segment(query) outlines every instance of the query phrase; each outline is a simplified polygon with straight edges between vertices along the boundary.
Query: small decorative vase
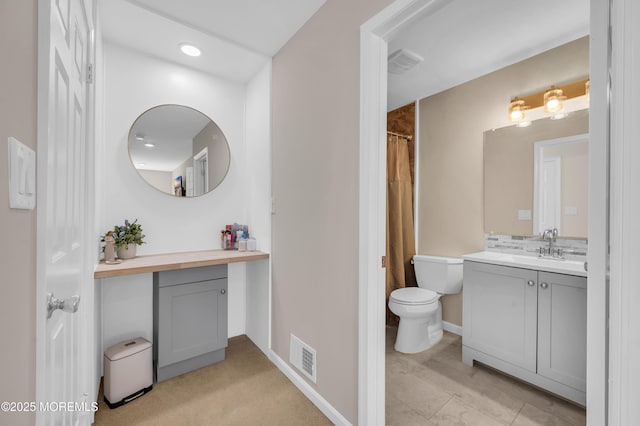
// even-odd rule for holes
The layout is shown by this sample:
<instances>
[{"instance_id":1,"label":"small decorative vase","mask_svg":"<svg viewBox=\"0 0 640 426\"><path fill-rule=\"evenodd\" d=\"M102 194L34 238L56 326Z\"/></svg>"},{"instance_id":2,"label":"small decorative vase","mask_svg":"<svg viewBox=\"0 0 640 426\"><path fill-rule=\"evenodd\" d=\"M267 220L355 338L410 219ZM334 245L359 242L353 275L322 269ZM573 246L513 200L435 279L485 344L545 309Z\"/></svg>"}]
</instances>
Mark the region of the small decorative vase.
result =
<instances>
[{"instance_id":1,"label":"small decorative vase","mask_svg":"<svg viewBox=\"0 0 640 426\"><path fill-rule=\"evenodd\" d=\"M120 247L117 251L117 257L120 259L127 259L134 258L136 255L137 244L129 244L127 249L125 249L125 246Z\"/></svg>"},{"instance_id":2,"label":"small decorative vase","mask_svg":"<svg viewBox=\"0 0 640 426\"><path fill-rule=\"evenodd\" d=\"M115 261L115 241L112 235L108 235L105 237L104 258L104 259L106 263L110 263Z\"/></svg>"}]
</instances>

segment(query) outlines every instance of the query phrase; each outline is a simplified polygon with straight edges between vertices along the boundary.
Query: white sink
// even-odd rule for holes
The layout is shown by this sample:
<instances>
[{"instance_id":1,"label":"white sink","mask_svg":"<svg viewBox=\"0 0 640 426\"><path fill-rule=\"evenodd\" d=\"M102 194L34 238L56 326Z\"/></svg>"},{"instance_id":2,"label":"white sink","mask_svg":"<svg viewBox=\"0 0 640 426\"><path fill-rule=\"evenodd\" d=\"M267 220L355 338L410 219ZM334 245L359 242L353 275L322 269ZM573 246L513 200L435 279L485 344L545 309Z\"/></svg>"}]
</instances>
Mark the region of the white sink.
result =
<instances>
[{"instance_id":1,"label":"white sink","mask_svg":"<svg viewBox=\"0 0 640 426\"><path fill-rule=\"evenodd\" d=\"M462 256L464 260L508 266L551 272L580 276L587 276L584 266L584 262L568 260L564 260L545 258L534 256L519 255L506 253L483 251Z\"/></svg>"}]
</instances>

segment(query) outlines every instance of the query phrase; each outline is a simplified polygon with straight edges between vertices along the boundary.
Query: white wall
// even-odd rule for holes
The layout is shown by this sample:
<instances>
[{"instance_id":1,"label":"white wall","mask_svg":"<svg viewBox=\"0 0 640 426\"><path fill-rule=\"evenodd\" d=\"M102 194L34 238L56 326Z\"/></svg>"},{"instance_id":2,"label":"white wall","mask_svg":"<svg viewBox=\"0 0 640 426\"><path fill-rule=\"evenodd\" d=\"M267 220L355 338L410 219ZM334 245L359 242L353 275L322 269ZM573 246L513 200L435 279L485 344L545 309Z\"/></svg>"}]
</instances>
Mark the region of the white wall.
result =
<instances>
[{"instance_id":1,"label":"white wall","mask_svg":"<svg viewBox=\"0 0 640 426\"><path fill-rule=\"evenodd\" d=\"M248 213L251 233L256 239L258 249L267 252L271 252L271 68L271 61L252 79L247 88L246 113L246 144L247 148L246 161L247 194L250 204ZM266 354L270 346L270 264L270 260L247 263L246 333ZM268 328L263 326L269 324Z\"/></svg>"},{"instance_id":2,"label":"white wall","mask_svg":"<svg viewBox=\"0 0 640 426\"><path fill-rule=\"evenodd\" d=\"M248 83L245 115L246 113L246 139L245 176L247 180L247 196L249 203L248 220L253 225L250 229L252 236L256 238L258 250L269 252L271 248L271 67L271 61Z\"/></svg>"},{"instance_id":3,"label":"white wall","mask_svg":"<svg viewBox=\"0 0 640 426\"><path fill-rule=\"evenodd\" d=\"M219 248L219 232L226 223L247 221L248 200L246 196L244 123L245 86L224 81L208 75L106 43L105 48L105 118L104 181L101 224L105 231L127 219L132 220L137 218L143 227L147 243L138 248L138 254L143 254ZM227 177L216 190L204 196L188 199L171 197L152 188L139 176L129 160L127 138L131 124L144 111L155 105L175 103L196 108L214 120L227 136L231 153L231 164Z\"/></svg>"},{"instance_id":4,"label":"white wall","mask_svg":"<svg viewBox=\"0 0 640 426\"><path fill-rule=\"evenodd\" d=\"M226 223L247 223L252 233L254 228L249 220L248 172L245 162L245 86L225 81L218 78L111 44L105 42L104 49L105 66L104 115L105 138L102 149L98 223L102 233L127 219L137 219L143 226L146 244L138 247L138 254L149 254L220 248L219 232ZM199 110L214 120L227 137L231 153L230 169L223 183L211 193L195 198L176 198L160 192L149 185L139 176L129 160L127 140L130 127L139 114L156 105L172 103L186 105ZM129 333L152 338L152 319L148 311L152 303L151 274L125 278L101 280L103 303L103 345L106 347L122 338L135 337ZM229 336L245 334L246 267L243 263L229 265ZM267 180L262 182L263 190L268 192Z\"/></svg>"}]
</instances>

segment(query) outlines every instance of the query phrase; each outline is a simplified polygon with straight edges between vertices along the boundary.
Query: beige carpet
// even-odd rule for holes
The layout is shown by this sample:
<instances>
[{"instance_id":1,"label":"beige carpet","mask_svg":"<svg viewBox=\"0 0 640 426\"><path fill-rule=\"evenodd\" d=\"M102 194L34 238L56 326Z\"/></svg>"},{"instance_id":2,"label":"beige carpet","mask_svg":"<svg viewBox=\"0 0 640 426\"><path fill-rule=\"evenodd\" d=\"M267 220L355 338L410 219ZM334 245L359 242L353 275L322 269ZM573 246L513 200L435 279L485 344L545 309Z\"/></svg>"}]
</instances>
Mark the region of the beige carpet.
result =
<instances>
[{"instance_id":1,"label":"beige carpet","mask_svg":"<svg viewBox=\"0 0 640 426\"><path fill-rule=\"evenodd\" d=\"M266 357L245 335L229 339L225 361L155 384L151 392L119 408L109 409L100 395L99 406L95 419L95 425L281 425L331 425L331 423Z\"/></svg>"}]
</instances>

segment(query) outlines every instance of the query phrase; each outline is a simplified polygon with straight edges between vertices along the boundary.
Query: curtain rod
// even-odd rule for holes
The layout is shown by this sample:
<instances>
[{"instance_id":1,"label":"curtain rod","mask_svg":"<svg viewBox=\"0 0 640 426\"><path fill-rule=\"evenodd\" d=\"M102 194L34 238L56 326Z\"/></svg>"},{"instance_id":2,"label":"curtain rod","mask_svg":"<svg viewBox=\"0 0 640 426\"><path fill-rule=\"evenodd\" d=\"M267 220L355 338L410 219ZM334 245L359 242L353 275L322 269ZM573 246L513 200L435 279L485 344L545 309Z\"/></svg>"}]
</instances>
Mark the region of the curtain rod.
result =
<instances>
[{"instance_id":1,"label":"curtain rod","mask_svg":"<svg viewBox=\"0 0 640 426\"><path fill-rule=\"evenodd\" d=\"M389 131L386 132L386 133L394 136L403 137L408 139L412 139L414 137L410 135L405 135Z\"/></svg>"}]
</instances>

